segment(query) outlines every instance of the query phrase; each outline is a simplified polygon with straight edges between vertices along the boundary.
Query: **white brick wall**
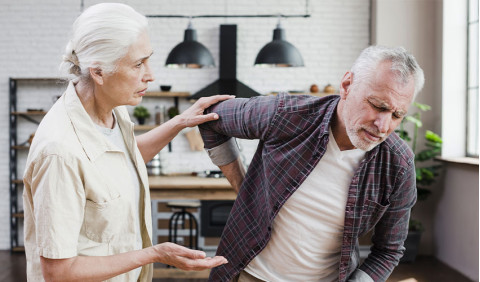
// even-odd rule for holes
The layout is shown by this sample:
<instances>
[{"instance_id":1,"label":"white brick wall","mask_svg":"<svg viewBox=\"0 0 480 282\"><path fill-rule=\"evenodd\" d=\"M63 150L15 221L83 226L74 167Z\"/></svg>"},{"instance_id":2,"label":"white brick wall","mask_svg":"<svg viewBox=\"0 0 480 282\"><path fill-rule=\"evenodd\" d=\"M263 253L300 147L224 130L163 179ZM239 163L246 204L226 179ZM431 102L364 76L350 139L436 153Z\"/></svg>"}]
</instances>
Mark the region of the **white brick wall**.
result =
<instances>
[{"instance_id":1,"label":"white brick wall","mask_svg":"<svg viewBox=\"0 0 480 282\"><path fill-rule=\"evenodd\" d=\"M298 48L303 56L306 67L287 69L260 69L252 66L259 49L271 40L277 19L267 18L195 19L193 23L197 31L198 40L210 49L218 66L219 25L225 23L238 24L237 75L240 80L261 93L283 90L308 90L312 82L322 87L330 82L337 88L341 77L362 49L369 44L369 0L310 0L311 18L291 18L283 21L288 40ZM74 1L46 0L38 1L32 0L2 1L0 5L0 96L4 102L0 106L0 126L5 134L0 134L0 193L5 196L0 198L0 249L9 249L8 144L8 77L54 77L59 75L57 70L73 21L80 12L80 0ZM243 1L221 0L155 0L136 1L119 1L130 5L140 12L146 14L181 14L185 15L216 14L303 14L305 2L298 0L266 0L262 1L248 0ZM177 70L164 68L164 62L169 51L183 39L183 32L187 25L187 19L170 19L150 18L152 45L155 51L152 64L156 79L150 86L149 90L157 90L160 84L173 84L172 90L195 92L218 78L218 68L197 70ZM188 152L188 141L181 135L174 140L173 153L165 155L169 171L201 170L214 167L203 152ZM58 87L42 86L31 92L33 86L26 87L20 91L19 109L30 107L50 107L52 96L61 94ZM35 128L22 121L18 140L22 143ZM255 151L255 142L245 142L244 149L248 159ZM159 99L143 103L153 110L154 103L171 103L171 101ZM85 0L85 7L101 2ZM180 109L185 109L189 104L183 100ZM24 165L20 162L19 166L21 170ZM19 176L24 172L19 170Z\"/></svg>"}]
</instances>

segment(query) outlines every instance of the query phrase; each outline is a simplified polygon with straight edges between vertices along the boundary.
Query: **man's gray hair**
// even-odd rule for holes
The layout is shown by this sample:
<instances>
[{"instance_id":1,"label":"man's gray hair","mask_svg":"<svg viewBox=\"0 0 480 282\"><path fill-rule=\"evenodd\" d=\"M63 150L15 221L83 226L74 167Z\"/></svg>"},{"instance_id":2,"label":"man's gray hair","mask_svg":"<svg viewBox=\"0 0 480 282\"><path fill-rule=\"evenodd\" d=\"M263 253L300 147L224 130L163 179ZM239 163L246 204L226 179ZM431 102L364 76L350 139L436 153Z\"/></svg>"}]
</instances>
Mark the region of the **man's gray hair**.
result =
<instances>
[{"instance_id":1,"label":"man's gray hair","mask_svg":"<svg viewBox=\"0 0 480 282\"><path fill-rule=\"evenodd\" d=\"M403 47L390 47L380 46L370 46L363 50L351 68L351 72L353 73L353 86L355 86L366 79L369 79L376 69L380 62L389 61L392 63L391 69L397 77L397 81L404 83L408 83L411 76L413 76L415 85L414 96L414 100L416 96L422 89L424 85L424 75L423 71L412 54L408 53Z\"/></svg>"},{"instance_id":2,"label":"man's gray hair","mask_svg":"<svg viewBox=\"0 0 480 282\"><path fill-rule=\"evenodd\" d=\"M90 7L83 12L76 20L73 25L72 36L66 47L65 53L60 68L65 74L70 75L76 80L89 77L89 68L98 68L107 73L111 73L115 71L118 60L125 56L129 48L138 38L142 32L147 32L148 25L146 17L140 14L128 5L116 3L101 3Z\"/></svg>"}]
</instances>

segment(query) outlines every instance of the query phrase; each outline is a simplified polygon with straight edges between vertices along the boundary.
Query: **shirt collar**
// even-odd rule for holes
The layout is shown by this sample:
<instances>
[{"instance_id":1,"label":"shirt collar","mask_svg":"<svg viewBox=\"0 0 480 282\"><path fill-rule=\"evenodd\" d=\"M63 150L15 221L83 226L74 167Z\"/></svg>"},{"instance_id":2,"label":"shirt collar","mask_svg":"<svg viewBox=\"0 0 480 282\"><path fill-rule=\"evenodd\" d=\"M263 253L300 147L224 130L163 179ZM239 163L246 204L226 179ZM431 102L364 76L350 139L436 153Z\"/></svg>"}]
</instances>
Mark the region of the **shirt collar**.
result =
<instances>
[{"instance_id":1,"label":"shirt collar","mask_svg":"<svg viewBox=\"0 0 480 282\"><path fill-rule=\"evenodd\" d=\"M84 108L76 92L73 82L70 82L65 92L64 105L68 116L72 124L76 134L88 158L93 161L99 156L107 151L117 151L101 134L95 127L95 125Z\"/></svg>"},{"instance_id":2,"label":"shirt collar","mask_svg":"<svg viewBox=\"0 0 480 282\"><path fill-rule=\"evenodd\" d=\"M326 99L330 99L330 101L324 101L328 103L327 107L325 111L324 122L321 124L320 129L320 138L324 137L325 135L329 136L329 128L330 128L333 117L336 112L336 109L338 104L340 100L340 96L336 95L332 95L325 98Z\"/></svg>"}]
</instances>

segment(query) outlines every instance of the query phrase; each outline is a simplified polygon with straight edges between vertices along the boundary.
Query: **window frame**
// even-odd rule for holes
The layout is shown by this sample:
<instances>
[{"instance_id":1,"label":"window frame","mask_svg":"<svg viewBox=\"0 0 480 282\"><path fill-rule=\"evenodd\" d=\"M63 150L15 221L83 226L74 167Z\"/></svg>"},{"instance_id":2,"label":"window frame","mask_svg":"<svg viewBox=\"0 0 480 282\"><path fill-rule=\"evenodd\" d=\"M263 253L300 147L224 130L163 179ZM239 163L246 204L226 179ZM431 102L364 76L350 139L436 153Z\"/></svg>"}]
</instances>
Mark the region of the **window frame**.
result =
<instances>
[{"instance_id":1,"label":"window frame","mask_svg":"<svg viewBox=\"0 0 480 282\"><path fill-rule=\"evenodd\" d=\"M477 24L477 31L479 27L478 10L479 5L478 0L467 0L467 37L466 64L466 128L465 153L467 157L472 157L479 158L479 152L478 154L479 147L478 140L479 136L478 127L479 127L478 114L478 106L479 92L478 77L476 86L471 86L470 76L471 74L472 63L476 65L476 71L478 76L479 69L478 54L476 61L473 61L470 56L471 52L471 39L476 40L476 45L477 51L473 50L477 55L479 51L478 48L478 33L475 33L473 39L471 36L471 29L473 25ZM471 20L471 8L472 1L476 1L476 18L477 19ZM472 110L471 103L477 103L477 106L473 108L476 110L476 119L472 118L471 108ZM476 90L476 94L475 101L472 101L471 90ZM473 134L477 135L472 139L477 144L469 144L472 142L470 134Z\"/></svg>"}]
</instances>

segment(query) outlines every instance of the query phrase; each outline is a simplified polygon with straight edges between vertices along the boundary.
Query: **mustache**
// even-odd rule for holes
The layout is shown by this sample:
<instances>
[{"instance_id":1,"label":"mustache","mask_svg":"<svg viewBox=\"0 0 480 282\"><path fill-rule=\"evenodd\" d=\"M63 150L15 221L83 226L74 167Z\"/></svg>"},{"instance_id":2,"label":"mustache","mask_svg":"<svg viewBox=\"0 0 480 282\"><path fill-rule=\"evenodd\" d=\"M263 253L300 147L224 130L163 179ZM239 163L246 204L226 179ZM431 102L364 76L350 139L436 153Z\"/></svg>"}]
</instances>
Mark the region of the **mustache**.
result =
<instances>
[{"instance_id":1,"label":"mustache","mask_svg":"<svg viewBox=\"0 0 480 282\"><path fill-rule=\"evenodd\" d=\"M377 128L373 128L365 126L361 126L361 130L362 129L366 131L371 134L381 138L383 138L387 136L387 133L383 133L379 132L379 131Z\"/></svg>"}]
</instances>

